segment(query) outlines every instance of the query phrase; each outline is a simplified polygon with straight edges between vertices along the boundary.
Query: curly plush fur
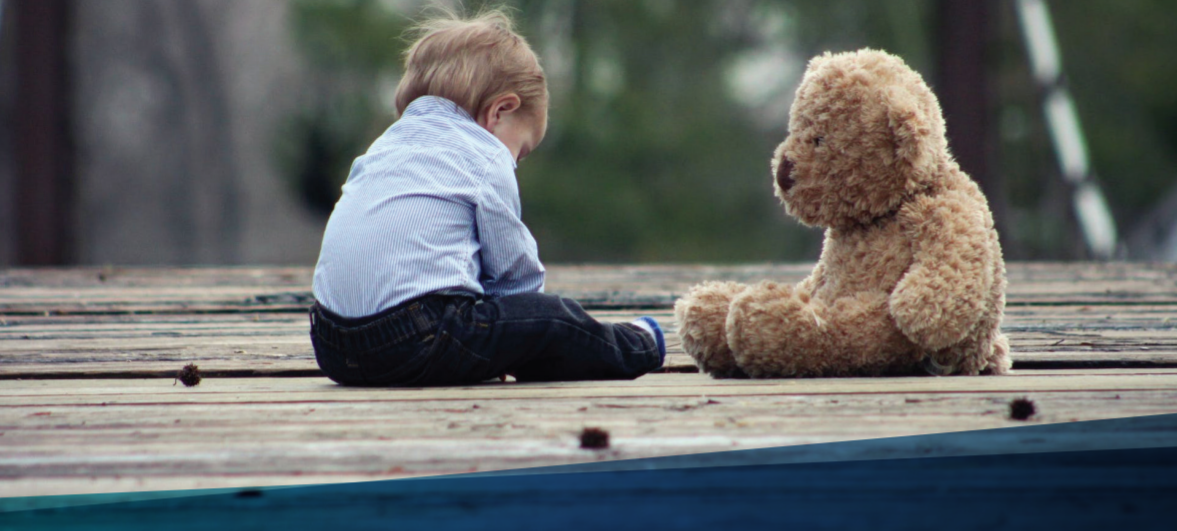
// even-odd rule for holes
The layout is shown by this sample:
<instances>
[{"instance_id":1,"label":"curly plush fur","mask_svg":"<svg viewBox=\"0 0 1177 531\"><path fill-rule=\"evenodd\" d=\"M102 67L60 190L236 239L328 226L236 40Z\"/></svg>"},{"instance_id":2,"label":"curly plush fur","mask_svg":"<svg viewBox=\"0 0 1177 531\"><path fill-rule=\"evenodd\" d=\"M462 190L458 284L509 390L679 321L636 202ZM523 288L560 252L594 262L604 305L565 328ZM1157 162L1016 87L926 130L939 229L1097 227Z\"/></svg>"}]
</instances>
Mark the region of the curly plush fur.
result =
<instances>
[{"instance_id":1,"label":"curly plush fur","mask_svg":"<svg viewBox=\"0 0 1177 531\"><path fill-rule=\"evenodd\" d=\"M775 191L789 213L806 225L826 228L821 258L809 277L795 286L766 281L751 286L730 282L708 282L694 287L674 306L683 345L702 370L718 377L784 377L913 374L1003 374L1011 369L1008 340L1000 331L1006 283L1002 254L985 197L949 154L939 102L918 74L897 57L869 49L817 57L810 61L791 110L788 138L775 150L772 162Z\"/></svg>"}]
</instances>

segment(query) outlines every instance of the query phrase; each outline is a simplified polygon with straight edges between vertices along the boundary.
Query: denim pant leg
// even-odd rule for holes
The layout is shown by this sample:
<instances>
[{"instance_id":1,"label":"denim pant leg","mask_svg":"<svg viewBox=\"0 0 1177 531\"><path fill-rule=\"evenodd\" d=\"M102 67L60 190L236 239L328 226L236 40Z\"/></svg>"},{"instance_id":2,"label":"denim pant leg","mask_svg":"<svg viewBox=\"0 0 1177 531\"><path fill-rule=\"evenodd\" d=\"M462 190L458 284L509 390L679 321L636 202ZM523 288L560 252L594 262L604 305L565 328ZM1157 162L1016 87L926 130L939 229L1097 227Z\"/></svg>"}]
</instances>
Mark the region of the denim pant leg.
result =
<instances>
[{"instance_id":1,"label":"denim pant leg","mask_svg":"<svg viewBox=\"0 0 1177 531\"><path fill-rule=\"evenodd\" d=\"M459 312L459 323L444 323L442 327L453 326L452 334L467 348L489 361L489 374L512 373L519 381L559 381L605 379L633 379L661 366L662 362L655 340L632 325L601 323L589 316L577 302L557 296L537 293L506 296L471 304L467 311Z\"/></svg>"}]
</instances>

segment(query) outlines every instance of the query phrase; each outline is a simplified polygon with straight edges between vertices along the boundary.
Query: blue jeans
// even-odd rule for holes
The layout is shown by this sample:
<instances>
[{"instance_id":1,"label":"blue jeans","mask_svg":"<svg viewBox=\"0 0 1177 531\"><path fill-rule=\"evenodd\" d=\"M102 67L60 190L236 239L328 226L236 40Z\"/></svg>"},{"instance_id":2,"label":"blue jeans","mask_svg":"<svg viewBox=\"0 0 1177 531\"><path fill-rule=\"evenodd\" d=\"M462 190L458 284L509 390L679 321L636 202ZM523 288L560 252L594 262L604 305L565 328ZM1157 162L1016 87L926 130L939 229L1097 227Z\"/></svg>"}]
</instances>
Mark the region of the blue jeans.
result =
<instances>
[{"instance_id":1,"label":"blue jeans","mask_svg":"<svg viewBox=\"0 0 1177 531\"><path fill-rule=\"evenodd\" d=\"M663 365L655 340L634 325L602 323L590 317L575 301L548 294L530 293L483 300L472 296L428 295L372 316L355 319L342 318L316 304L310 309L311 337L318 364L330 379L344 385L371 386L422 386L471 384L512 373L518 381L555 381L609 379L633 379Z\"/></svg>"}]
</instances>

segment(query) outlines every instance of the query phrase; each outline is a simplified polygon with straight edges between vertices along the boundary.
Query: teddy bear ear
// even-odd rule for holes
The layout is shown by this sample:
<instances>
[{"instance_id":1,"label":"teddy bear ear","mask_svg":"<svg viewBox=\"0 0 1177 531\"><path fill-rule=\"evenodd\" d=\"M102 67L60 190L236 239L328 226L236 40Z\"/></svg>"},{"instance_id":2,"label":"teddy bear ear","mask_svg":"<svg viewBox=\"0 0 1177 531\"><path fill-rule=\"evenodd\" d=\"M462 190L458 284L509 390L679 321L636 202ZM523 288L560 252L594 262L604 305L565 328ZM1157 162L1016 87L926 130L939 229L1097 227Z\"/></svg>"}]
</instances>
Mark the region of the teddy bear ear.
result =
<instances>
[{"instance_id":1,"label":"teddy bear ear","mask_svg":"<svg viewBox=\"0 0 1177 531\"><path fill-rule=\"evenodd\" d=\"M823 64L829 61L833 58L833 53L827 50L822 53L811 58L807 64L807 70L816 70Z\"/></svg>"},{"instance_id":2,"label":"teddy bear ear","mask_svg":"<svg viewBox=\"0 0 1177 531\"><path fill-rule=\"evenodd\" d=\"M919 104L915 97L904 91L891 89L887 93L886 109L888 126L894 142L896 159L915 168L922 168L931 161L933 148L930 141L933 133L931 125L920 111Z\"/></svg>"}]
</instances>

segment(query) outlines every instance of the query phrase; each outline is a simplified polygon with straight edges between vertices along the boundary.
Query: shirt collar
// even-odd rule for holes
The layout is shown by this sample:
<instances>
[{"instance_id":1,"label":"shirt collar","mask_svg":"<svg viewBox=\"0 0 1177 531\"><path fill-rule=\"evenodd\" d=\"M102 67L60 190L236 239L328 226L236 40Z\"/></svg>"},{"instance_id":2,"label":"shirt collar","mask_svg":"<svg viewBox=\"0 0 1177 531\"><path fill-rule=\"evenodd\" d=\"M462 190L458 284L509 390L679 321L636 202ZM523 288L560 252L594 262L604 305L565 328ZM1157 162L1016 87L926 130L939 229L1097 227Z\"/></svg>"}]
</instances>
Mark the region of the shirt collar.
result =
<instances>
[{"instance_id":1,"label":"shirt collar","mask_svg":"<svg viewBox=\"0 0 1177 531\"><path fill-rule=\"evenodd\" d=\"M475 121L471 115L457 103L442 97L434 96L422 96L412 101L406 108L403 114L405 116L411 116L433 114L446 114L455 115L470 121Z\"/></svg>"},{"instance_id":2,"label":"shirt collar","mask_svg":"<svg viewBox=\"0 0 1177 531\"><path fill-rule=\"evenodd\" d=\"M511 154L510 150L501 140L479 125L469 113L457 103L443 97L426 95L419 97L411 102L404 111L402 117L415 116L422 116L435 114L440 115L448 115L458 120L470 122L474 127L475 134L477 134L485 140L502 149L507 154L507 158L511 161L512 167L517 169L517 162Z\"/></svg>"}]
</instances>

